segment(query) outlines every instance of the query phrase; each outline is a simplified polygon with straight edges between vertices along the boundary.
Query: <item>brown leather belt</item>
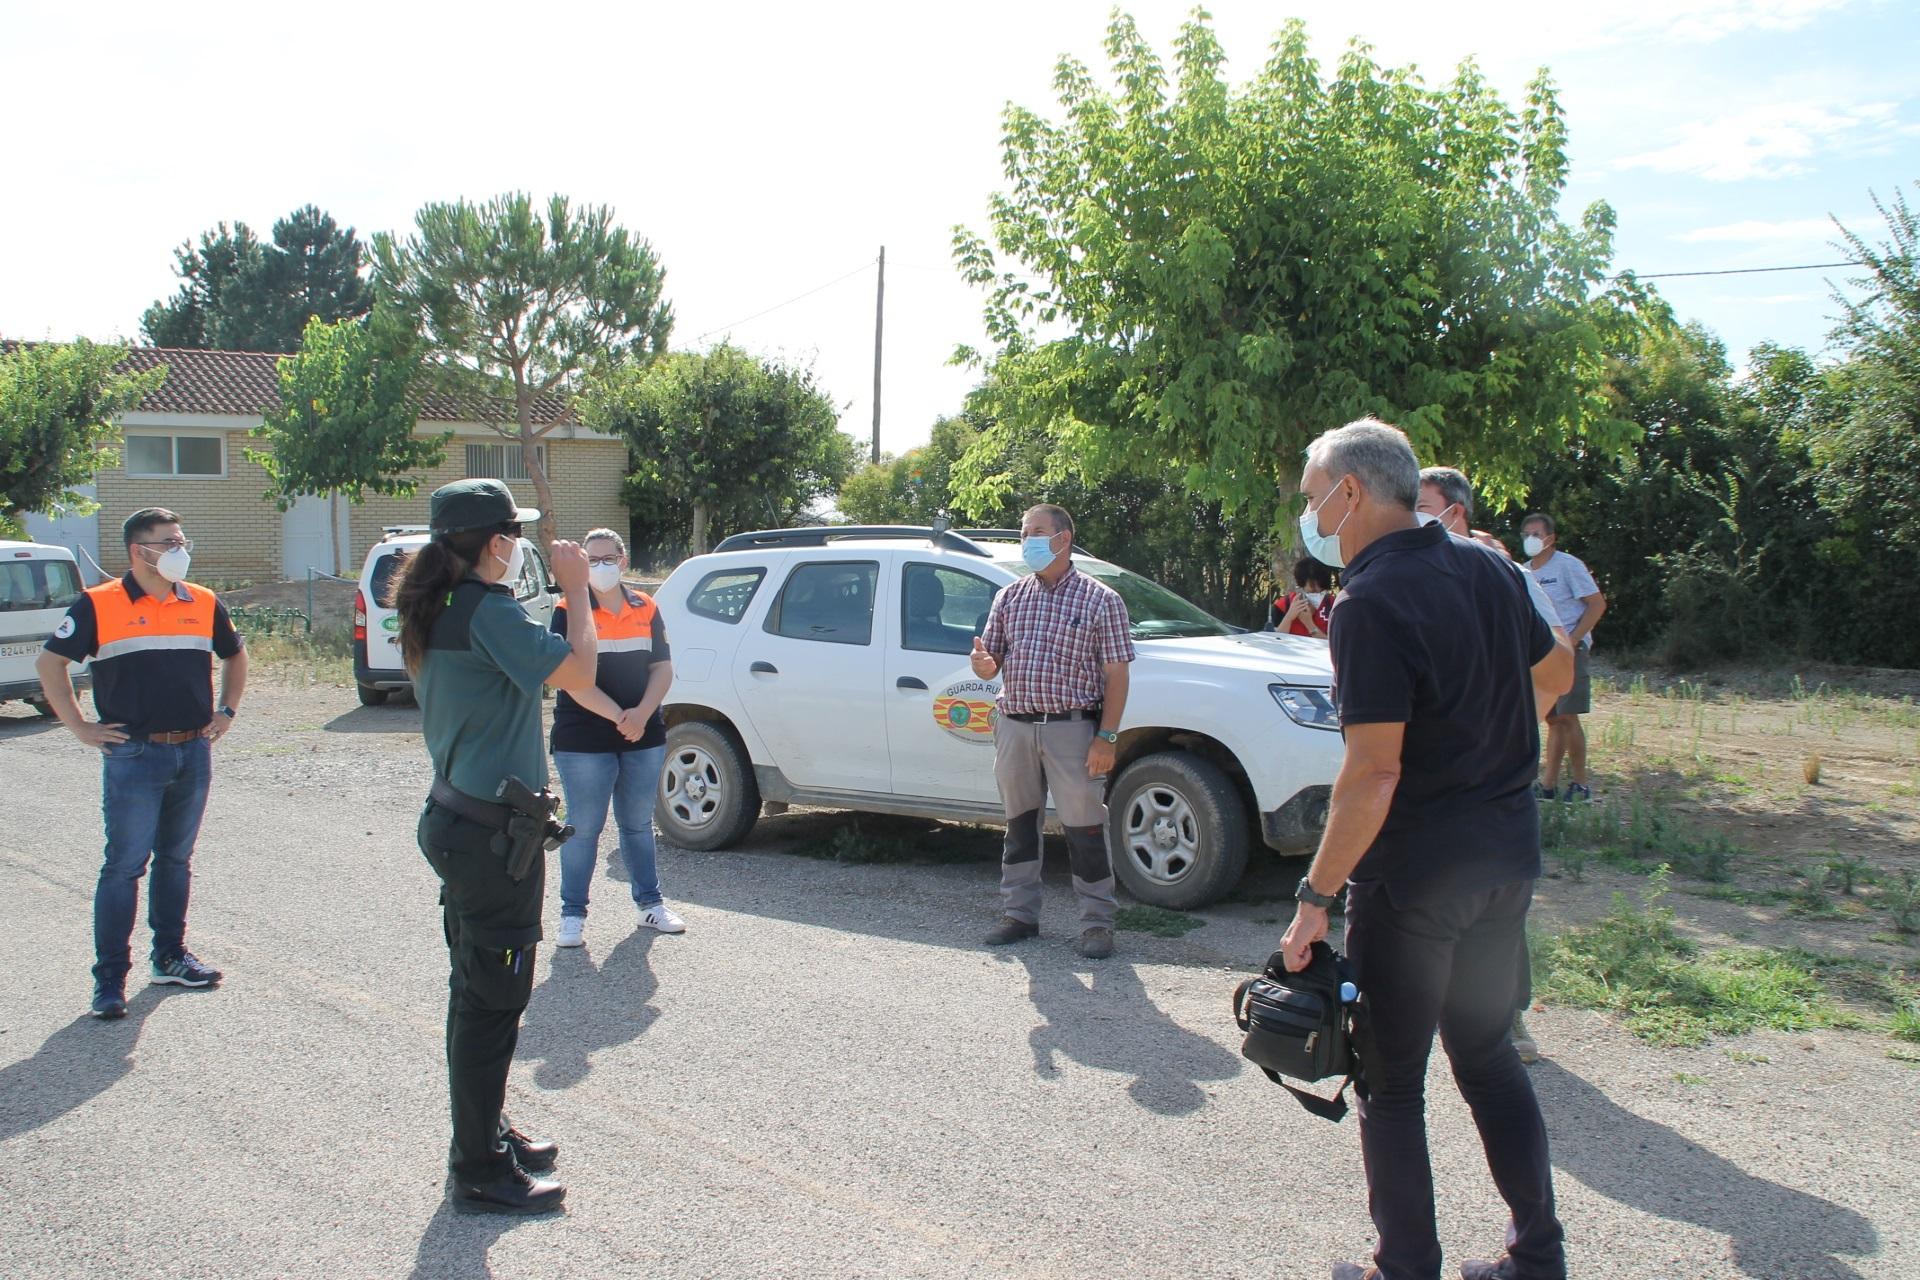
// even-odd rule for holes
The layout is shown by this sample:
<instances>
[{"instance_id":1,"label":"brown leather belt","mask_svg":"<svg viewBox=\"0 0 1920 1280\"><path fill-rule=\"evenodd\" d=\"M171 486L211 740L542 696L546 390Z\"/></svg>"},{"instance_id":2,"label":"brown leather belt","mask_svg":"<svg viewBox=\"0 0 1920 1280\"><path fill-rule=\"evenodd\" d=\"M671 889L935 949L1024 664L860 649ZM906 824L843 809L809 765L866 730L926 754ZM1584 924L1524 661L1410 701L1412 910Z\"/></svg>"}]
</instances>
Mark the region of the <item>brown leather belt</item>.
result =
<instances>
[{"instance_id":1,"label":"brown leather belt","mask_svg":"<svg viewBox=\"0 0 1920 1280\"><path fill-rule=\"evenodd\" d=\"M176 745L187 743L201 737L201 731L195 730L152 732L144 735L146 740L153 743Z\"/></svg>"}]
</instances>

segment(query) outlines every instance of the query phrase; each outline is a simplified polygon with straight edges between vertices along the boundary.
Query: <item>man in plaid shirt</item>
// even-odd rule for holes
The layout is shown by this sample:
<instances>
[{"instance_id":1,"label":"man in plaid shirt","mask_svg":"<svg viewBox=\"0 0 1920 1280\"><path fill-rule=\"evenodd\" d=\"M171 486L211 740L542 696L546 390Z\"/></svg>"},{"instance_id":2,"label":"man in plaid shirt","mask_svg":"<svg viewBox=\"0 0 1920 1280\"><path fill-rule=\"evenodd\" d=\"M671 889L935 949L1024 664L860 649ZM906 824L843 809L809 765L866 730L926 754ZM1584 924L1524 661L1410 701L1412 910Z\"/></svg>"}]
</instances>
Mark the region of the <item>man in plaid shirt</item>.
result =
<instances>
[{"instance_id":1,"label":"man in plaid shirt","mask_svg":"<svg viewBox=\"0 0 1920 1280\"><path fill-rule=\"evenodd\" d=\"M971 658L973 672L984 681L1004 675L998 706L995 773L1008 822L1002 869L1003 918L985 941L999 946L1037 935L1041 892L1042 823L1049 790L1066 833L1073 884L1081 906L1081 927L1075 950L1087 958L1107 958L1113 951L1114 882L1106 839L1105 781L1115 762L1118 731L1128 691L1129 664L1135 657L1125 604L1115 591L1072 568L1073 521L1065 509L1049 504L1029 509L1022 522L1023 557L1034 573L999 592Z\"/></svg>"}]
</instances>

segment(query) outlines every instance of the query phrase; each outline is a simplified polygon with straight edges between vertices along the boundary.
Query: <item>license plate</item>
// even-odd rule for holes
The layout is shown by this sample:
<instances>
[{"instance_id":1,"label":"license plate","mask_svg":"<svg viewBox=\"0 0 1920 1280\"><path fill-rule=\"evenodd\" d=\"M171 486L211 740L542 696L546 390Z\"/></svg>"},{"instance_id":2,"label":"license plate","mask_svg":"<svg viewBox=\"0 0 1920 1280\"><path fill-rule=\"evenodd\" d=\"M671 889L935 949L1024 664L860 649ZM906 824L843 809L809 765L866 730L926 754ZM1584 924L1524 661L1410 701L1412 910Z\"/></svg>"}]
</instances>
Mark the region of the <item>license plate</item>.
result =
<instances>
[{"instance_id":1,"label":"license plate","mask_svg":"<svg viewBox=\"0 0 1920 1280\"><path fill-rule=\"evenodd\" d=\"M31 657L37 656L43 646L38 642L14 643L0 645L0 658Z\"/></svg>"}]
</instances>

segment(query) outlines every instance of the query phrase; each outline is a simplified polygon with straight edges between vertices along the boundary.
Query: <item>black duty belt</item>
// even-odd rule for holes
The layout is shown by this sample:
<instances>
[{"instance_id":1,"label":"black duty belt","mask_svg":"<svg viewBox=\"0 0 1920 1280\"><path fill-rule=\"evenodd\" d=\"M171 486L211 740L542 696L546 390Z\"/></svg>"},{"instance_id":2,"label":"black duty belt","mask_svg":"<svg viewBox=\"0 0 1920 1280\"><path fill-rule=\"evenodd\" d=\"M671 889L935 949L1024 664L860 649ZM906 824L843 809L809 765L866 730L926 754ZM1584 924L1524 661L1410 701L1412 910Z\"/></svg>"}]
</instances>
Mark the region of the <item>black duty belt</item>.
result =
<instances>
[{"instance_id":1,"label":"black duty belt","mask_svg":"<svg viewBox=\"0 0 1920 1280\"><path fill-rule=\"evenodd\" d=\"M436 775L431 785L429 797L431 802L448 810L458 816L496 830L505 830L514 812L509 806L482 800L471 796L454 787L442 777Z\"/></svg>"},{"instance_id":2,"label":"black duty belt","mask_svg":"<svg viewBox=\"0 0 1920 1280\"><path fill-rule=\"evenodd\" d=\"M1005 718L1024 723L1042 724L1057 721L1099 720L1102 714L1102 708L1094 707L1055 712L1023 713L1003 713Z\"/></svg>"}]
</instances>

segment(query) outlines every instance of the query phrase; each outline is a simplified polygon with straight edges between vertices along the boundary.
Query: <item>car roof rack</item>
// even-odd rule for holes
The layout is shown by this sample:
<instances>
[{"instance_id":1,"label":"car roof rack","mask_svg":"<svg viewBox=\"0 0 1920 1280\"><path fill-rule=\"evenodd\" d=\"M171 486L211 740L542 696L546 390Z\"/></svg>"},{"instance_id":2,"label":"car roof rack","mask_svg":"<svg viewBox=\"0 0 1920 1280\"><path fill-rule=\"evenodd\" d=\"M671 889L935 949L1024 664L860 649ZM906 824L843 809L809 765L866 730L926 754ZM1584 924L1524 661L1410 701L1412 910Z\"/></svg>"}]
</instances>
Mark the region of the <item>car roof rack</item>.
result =
<instances>
[{"instance_id":1,"label":"car roof rack","mask_svg":"<svg viewBox=\"0 0 1920 1280\"><path fill-rule=\"evenodd\" d=\"M394 525L383 527L382 533L387 537L405 535L426 534L432 532L429 525Z\"/></svg>"},{"instance_id":2,"label":"car roof rack","mask_svg":"<svg viewBox=\"0 0 1920 1280\"><path fill-rule=\"evenodd\" d=\"M977 540L981 539L997 541L1022 541L1025 534L1018 529L965 528L952 531L965 538ZM1085 545L1079 541L1076 534L1071 549L1091 557L1092 553Z\"/></svg>"},{"instance_id":3,"label":"car roof rack","mask_svg":"<svg viewBox=\"0 0 1920 1280\"><path fill-rule=\"evenodd\" d=\"M779 546L825 546L834 541L923 538L939 546L964 554L990 558L990 553L967 538L951 530L922 526L845 525L788 528L745 532L729 536L714 548L715 552L736 551Z\"/></svg>"}]
</instances>

